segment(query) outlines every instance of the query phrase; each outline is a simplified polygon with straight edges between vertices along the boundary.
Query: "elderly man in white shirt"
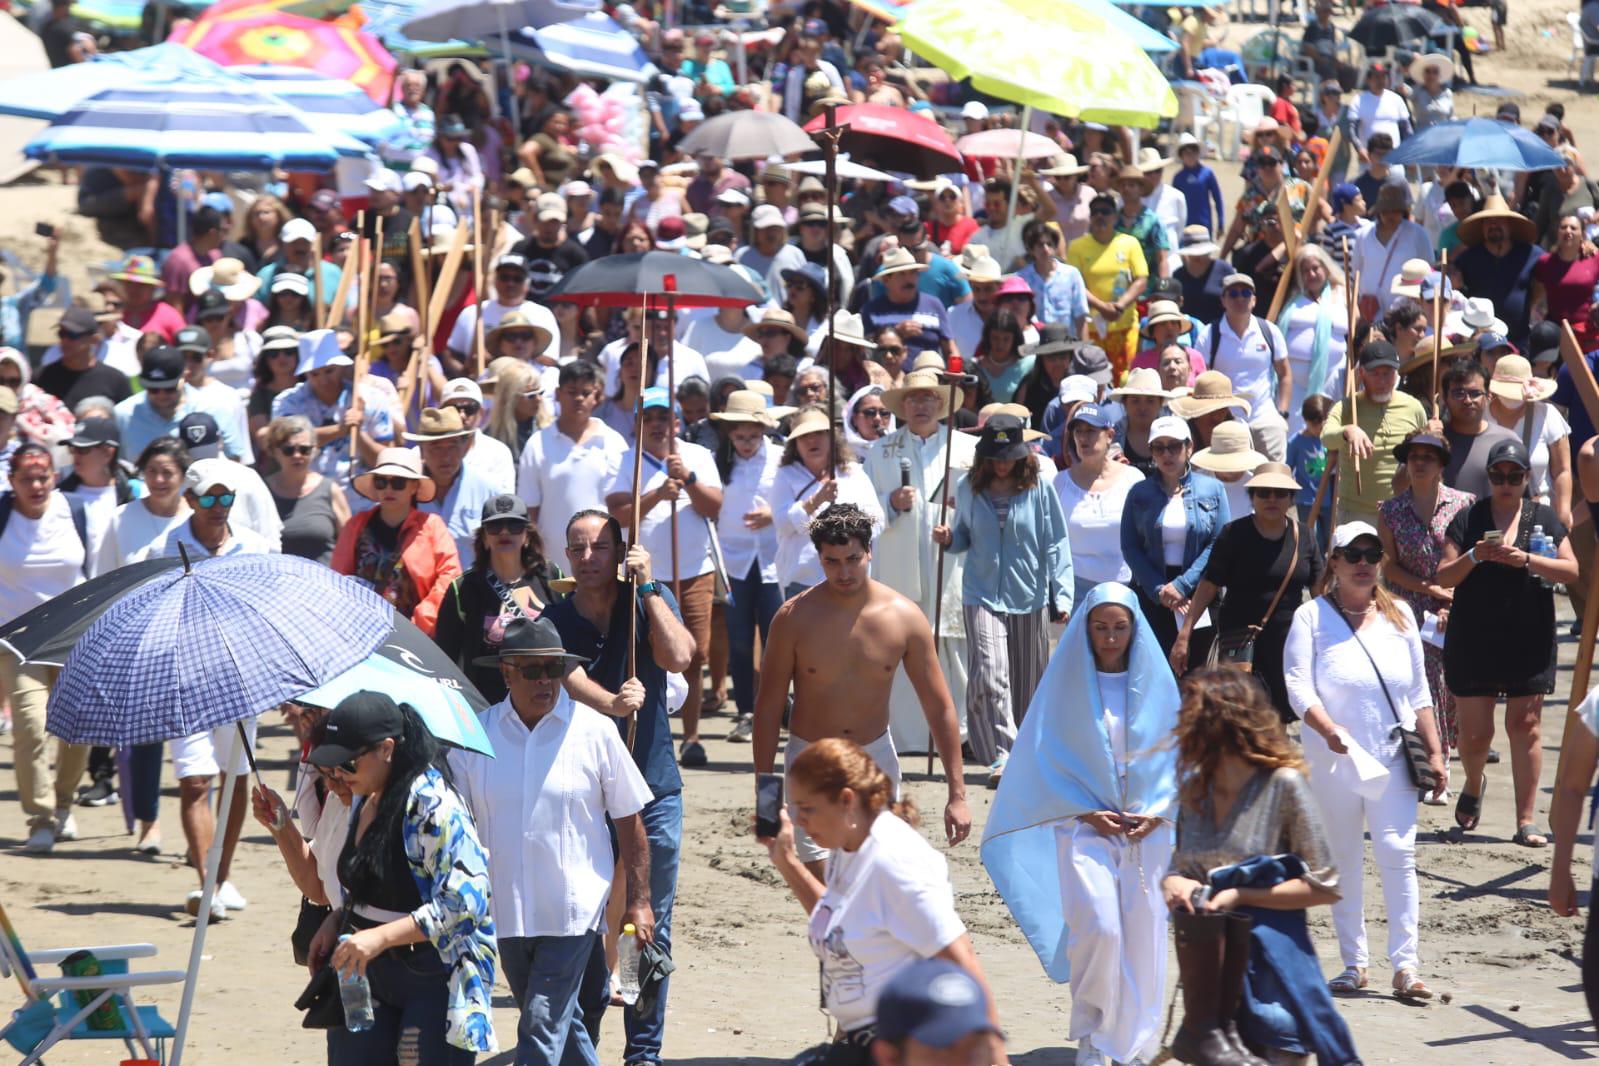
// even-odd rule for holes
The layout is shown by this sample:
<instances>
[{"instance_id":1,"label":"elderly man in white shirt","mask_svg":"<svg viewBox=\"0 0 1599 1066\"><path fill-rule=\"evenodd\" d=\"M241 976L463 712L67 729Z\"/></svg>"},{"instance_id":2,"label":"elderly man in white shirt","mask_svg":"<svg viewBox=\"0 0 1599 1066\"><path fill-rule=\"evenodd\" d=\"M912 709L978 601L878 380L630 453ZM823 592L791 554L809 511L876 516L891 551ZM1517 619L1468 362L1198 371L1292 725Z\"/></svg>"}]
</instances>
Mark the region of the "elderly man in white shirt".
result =
<instances>
[{"instance_id":1,"label":"elderly man in white shirt","mask_svg":"<svg viewBox=\"0 0 1599 1066\"><path fill-rule=\"evenodd\" d=\"M466 800L487 850L499 955L519 1010L517 1064L581 1063L598 1066L599 1059L577 1009L579 988L603 926L614 866L607 817L615 824L626 882L627 906L623 920L644 943L653 940L654 918L649 901L649 848L639 812L653 797L614 723L596 710L573 701L561 683L579 659L567 653L555 625L548 620L519 617L508 624L496 655L476 660L476 665L498 665L509 696L479 715L495 751L494 759L459 749L450 756L456 787Z\"/></svg>"},{"instance_id":2,"label":"elderly man in white shirt","mask_svg":"<svg viewBox=\"0 0 1599 1066\"><path fill-rule=\"evenodd\" d=\"M1256 315L1256 295L1252 276L1236 272L1223 279L1224 317L1200 330L1194 344L1212 369L1227 375L1235 394L1247 398L1250 405L1249 424L1256 448L1278 463L1286 456L1287 416L1293 385L1286 341L1276 325Z\"/></svg>"},{"instance_id":3,"label":"elderly man in white shirt","mask_svg":"<svg viewBox=\"0 0 1599 1066\"><path fill-rule=\"evenodd\" d=\"M1169 247L1174 250L1179 247L1181 231L1186 227L1188 218L1187 200L1184 194L1165 180L1164 170L1172 161L1162 156L1157 148L1147 147L1139 150L1136 166L1145 174L1144 191L1144 203L1154 213L1167 234Z\"/></svg>"}]
</instances>

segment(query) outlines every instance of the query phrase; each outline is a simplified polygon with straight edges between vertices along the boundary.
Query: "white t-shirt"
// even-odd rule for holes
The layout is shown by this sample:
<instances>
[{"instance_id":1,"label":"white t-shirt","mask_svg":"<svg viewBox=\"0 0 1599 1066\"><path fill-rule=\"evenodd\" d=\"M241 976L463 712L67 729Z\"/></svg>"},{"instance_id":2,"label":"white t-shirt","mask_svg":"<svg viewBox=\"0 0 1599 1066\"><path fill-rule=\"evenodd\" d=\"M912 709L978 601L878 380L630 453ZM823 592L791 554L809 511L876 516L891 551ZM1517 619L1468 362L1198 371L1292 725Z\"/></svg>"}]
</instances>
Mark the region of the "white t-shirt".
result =
<instances>
[{"instance_id":1,"label":"white t-shirt","mask_svg":"<svg viewBox=\"0 0 1599 1066\"><path fill-rule=\"evenodd\" d=\"M681 342L674 342L671 357L673 363L670 372L675 382L680 383L692 376L697 376L711 383L705 360L701 353ZM623 337L604 346L598 354L597 359L606 372L604 395L608 397L616 396L620 388L620 367L622 356L629 344L628 338ZM669 367L667 358L661 357L658 361L656 379L648 384L665 387L669 384ZM652 345L652 352L660 354Z\"/></svg>"},{"instance_id":2,"label":"white t-shirt","mask_svg":"<svg viewBox=\"0 0 1599 1066\"><path fill-rule=\"evenodd\" d=\"M496 327L509 313L520 311L532 325L546 329L552 338L545 350L538 354L553 361L559 356L559 326L552 312L542 305L529 301L513 306L503 305L497 299L483 302L484 326L485 334ZM474 352L477 306L468 306L460 312L448 338L447 348L458 353Z\"/></svg>"},{"instance_id":3,"label":"white t-shirt","mask_svg":"<svg viewBox=\"0 0 1599 1066\"><path fill-rule=\"evenodd\" d=\"M89 576L93 577L104 571L101 565L102 549L119 507L116 501L116 486L112 484L102 487L82 486L66 494L68 498L79 501L85 509L88 554L91 561Z\"/></svg>"},{"instance_id":4,"label":"white t-shirt","mask_svg":"<svg viewBox=\"0 0 1599 1066\"><path fill-rule=\"evenodd\" d=\"M742 369L761 354L759 346L742 332L742 328L732 331L724 330L717 321L717 308L688 312L679 322L678 341L687 347L702 354L710 374L709 382L713 383L720 377L732 374L742 375Z\"/></svg>"},{"instance_id":5,"label":"white t-shirt","mask_svg":"<svg viewBox=\"0 0 1599 1066\"><path fill-rule=\"evenodd\" d=\"M809 942L822 964L823 997L828 1011L846 1033L876 1023L876 1004L883 988L896 973L916 960L934 956L967 931L957 914L946 861L917 831L895 815L884 812L874 818L867 840L857 852L834 850L828 861L825 891L811 913L808 925Z\"/></svg>"},{"instance_id":6,"label":"white t-shirt","mask_svg":"<svg viewBox=\"0 0 1599 1066\"><path fill-rule=\"evenodd\" d=\"M517 480L516 463L509 447L501 441L479 430L474 435L473 443L463 462L465 466L470 467L499 493L514 494Z\"/></svg>"},{"instance_id":7,"label":"white t-shirt","mask_svg":"<svg viewBox=\"0 0 1599 1066\"><path fill-rule=\"evenodd\" d=\"M1162 512L1161 519L1164 563L1168 566L1183 566L1186 544L1187 521L1181 493L1174 493L1169 499Z\"/></svg>"},{"instance_id":8,"label":"white t-shirt","mask_svg":"<svg viewBox=\"0 0 1599 1066\"><path fill-rule=\"evenodd\" d=\"M0 624L6 623L75 586L83 580L85 549L73 524L69 501L60 492L52 492L43 515L38 519L29 519L14 507L0 539Z\"/></svg>"},{"instance_id":9,"label":"white t-shirt","mask_svg":"<svg viewBox=\"0 0 1599 1066\"><path fill-rule=\"evenodd\" d=\"M1227 481L1218 475L1217 479L1222 485L1229 507L1230 521L1253 514L1252 502L1245 487L1250 477L1246 474L1233 481Z\"/></svg>"},{"instance_id":10,"label":"white t-shirt","mask_svg":"<svg viewBox=\"0 0 1599 1066\"><path fill-rule=\"evenodd\" d=\"M517 493L530 508L537 509L537 526L548 558L565 563L566 523L577 511L589 509L605 510L605 497L629 448L625 439L614 430L600 422L591 420L592 432L581 445L564 434L555 423L532 434L524 448L517 467Z\"/></svg>"},{"instance_id":11,"label":"white t-shirt","mask_svg":"<svg viewBox=\"0 0 1599 1066\"><path fill-rule=\"evenodd\" d=\"M1022 240L1022 231L1030 216L1017 216L1010 218L1006 224L997 230L986 224L980 226L968 239L967 243L988 246L990 256L998 262L1002 271L1008 273L1012 270L1014 262L1026 253Z\"/></svg>"},{"instance_id":12,"label":"white t-shirt","mask_svg":"<svg viewBox=\"0 0 1599 1066\"><path fill-rule=\"evenodd\" d=\"M1546 504L1553 487L1549 475L1550 448L1559 441L1570 436L1570 427L1561 413L1549 403L1539 402L1532 405L1531 450L1530 456L1533 494ZM1518 413L1521 417L1507 427L1520 438L1522 434L1522 423L1527 411L1525 407Z\"/></svg>"},{"instance_id":13,"label":"white t-shirt","mask_svg":"<svg viewBox=\"0 0 1599 1066\"><path fill-rule=\"evenodd\" d=\"M189 520L191 510L186 501L180 499L176 513L171 517L158 516L149 510L144 499L130 501L118 509L100 546L96 573L102 573L150 558L160 558L166 555L166 540L171 531Z\"/></svg>"},{"instance_id":14,"label":"white t-shirt","mask_svg":"<svg viewBox=\"0 0 1599 1066\"><path fill-rule=\"evenodd\" d=\"M1113 673L1096 670L1101 702L1102 721L1108 737L1119 775L1125 779L1127 759L1127 738L1126 734L1127 716L1128 676L1127 672Z\"/></svg>"},{"instance_id":15,"label":"white t-shirt","mask_svg":"<svg viewBox=\"0 0 1599 1066\"><path fill-rule=\"evenodd\" d=\"M672 544L672 510L669 502L661 502L639 518L639 543L650 553L653 574L664 581L692 578L712 571L714 564L710 551L710 533L706 518L694 509L689 489L685 487L679 491L677 503L677 565L674 574ZM693 443L680 441L677 446L679 455L698 481L708 486L722 486L712 451ZM667 480L665 460L658 460L646 452L642 456L640 490L642 495L651 492ZM632 494L633 450L629 448L607 492Z\"/></svg>"},{"instance_id":16,"label":"white t-shirt","mask_svg":"<svg viewBox=\"0 0 1599 1066\"><path fill-rule=\"evenodd\" d=\"M1121 517L1127 496L1132 487L1144 479L1138 469L1119 463L1111 463L1110 467L1117 477L1105 491L1090 493L1079 487L1067 470L1055 475L1054 486L1066 515L1074 578L1099 583L1111 581L1129 582L1131 571L1123 556L1120 539Z\"/></svg>"}]
</instances>

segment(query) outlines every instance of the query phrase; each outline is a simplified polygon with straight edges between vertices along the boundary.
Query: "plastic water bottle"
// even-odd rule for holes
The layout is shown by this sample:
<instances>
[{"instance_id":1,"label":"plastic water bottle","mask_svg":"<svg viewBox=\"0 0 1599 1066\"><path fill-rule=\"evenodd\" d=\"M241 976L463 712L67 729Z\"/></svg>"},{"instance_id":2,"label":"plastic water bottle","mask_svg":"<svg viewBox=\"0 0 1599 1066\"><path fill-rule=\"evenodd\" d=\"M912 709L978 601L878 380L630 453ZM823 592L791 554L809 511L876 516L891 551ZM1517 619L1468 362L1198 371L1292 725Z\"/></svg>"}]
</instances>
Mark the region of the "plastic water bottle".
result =
<instances>
[{"instance_id":1,"label":"plastic water bottle","mask_svg":"<svg viewBox=\"0 0 1599 1066\"><path fill-rule=\"evenodd\" d=\"M374 1017L369 983L364 975L352 972L351 977L339 976L340 995L345 1017L345 1026L349 1032L363 1032L373 1027ZM339 936L339 944L351 938L347 935Z\"/></svg>"},{"instance_id":2,"label":"plastic water bottle","mask_svg":"<svg viewBox=\"0 0 1599 1066\"><path fill-rule=\"evenodd\" d=\"M640 950L636 927L630 923L624 925L618 947L617 993L626 1005L633 1005L638 998L640 990Z\"/></svg>"},{"instance_id":3,"label":"plastic water bottle","mask_svg":"<svg viewBox=\"0 0 1599 1066\"><path fill-rule=\"evenodd\" d=\"M1558 551L1552 539L1544 531L1542 525L1534 525L1529 539L1528 554L1551 558L1557 557ZM1545 587L1554 587L1545 579L1539 577L1539 583Z\"/></svg>"}]
</instances>

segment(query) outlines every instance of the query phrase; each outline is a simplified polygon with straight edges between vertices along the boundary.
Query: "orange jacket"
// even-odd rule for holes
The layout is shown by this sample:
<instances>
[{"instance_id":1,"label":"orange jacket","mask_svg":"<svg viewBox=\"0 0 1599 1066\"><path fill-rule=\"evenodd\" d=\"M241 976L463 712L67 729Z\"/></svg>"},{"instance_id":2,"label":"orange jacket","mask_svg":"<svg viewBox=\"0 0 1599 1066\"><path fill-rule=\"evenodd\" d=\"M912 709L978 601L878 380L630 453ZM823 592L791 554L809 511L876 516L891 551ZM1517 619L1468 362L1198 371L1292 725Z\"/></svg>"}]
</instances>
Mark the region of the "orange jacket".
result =
<instances>
[{"instance_id":1,"label":"orange jacket","mask_svg":"<svg viewBox=\"0 0 1599 1066\"><path fill-rule=\"evenodd\" d=\"M451 583L463 573L455 544L444 522L438 515L414 509L401 525L398 538L401 562L419 594L419 601L409 619L431 638L434 632L441 601ZM353 516L341 531L335 546L331 566L338 573L349 575L354 574L356 546L366 526L377 510L375 508Z\"/></svg>"}]
</instances>

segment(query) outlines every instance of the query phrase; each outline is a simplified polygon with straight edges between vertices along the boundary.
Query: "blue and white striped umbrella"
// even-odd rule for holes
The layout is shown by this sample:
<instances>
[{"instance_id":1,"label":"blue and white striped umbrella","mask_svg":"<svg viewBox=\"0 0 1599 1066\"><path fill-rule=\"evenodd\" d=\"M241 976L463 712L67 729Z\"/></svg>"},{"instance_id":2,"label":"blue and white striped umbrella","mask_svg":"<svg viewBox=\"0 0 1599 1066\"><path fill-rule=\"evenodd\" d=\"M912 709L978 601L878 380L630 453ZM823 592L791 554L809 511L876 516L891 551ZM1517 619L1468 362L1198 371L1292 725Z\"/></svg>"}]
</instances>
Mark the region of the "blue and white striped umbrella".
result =
<instances>
[{"instance_id":1,"label":"blue and white striped umbrella","mask_svg":"<svg viewBox=\"0 0 1599 1066\"><path fill-rule=\"evenodd\" d=\"M395 137L405 136L407 125L392 111L376 104L370 96L351 82L326 77L306 68L277 65L248 65L228 68L229 72L249 78L267 92L298 109L312 128L350 136L374 148Z\"/></svg>"},{"instance_id":2,"label":"blue and white striped umbrella","mask_svg":"<svg viewBox=\"0 0 1599 1066\"><path fill-rule=\"evenodd\" d=\"M418 5L412 17L401 27L406 36L423 41L480 40L493 34L505 34L515 27L542 27L571 20L599 8L598 0L426 0Z\"/></svg>"},{"instance_id":3,"label":"blue and white striped umbrella","mask_svg":"<svg viewBox=\"0 0 1599 1066\"><path fill-rule=\"evenodd\" d=\"M228 81L233 79L220 65L182 45L171 43L162 43L141 49L95 56L87 61L0 82L0 115L49 120L55 119L80 101L102 90L142 85L168 85L181 82Z\"/></svg>"},{"instance_id":4,"label":"blue and white striped umbrella","mask_svg":"<svg viewBox=\"0 0 1599 1066\"><path fill-rule=\"evenodd\" d=\"M26 157L41 161L149 169L187 167L218 170L267 171L278 167L290 171L324 172L332 169L341 155L362 156L370 150L354 138L312 128L295 108L242 79L236 83L205 82L106 89L76 103L24 147Z\"/></svg>"},{"instance_id":5,"label":"blue and white striped umbrella","mask_svg":"<svg viewBox=\"0 0 1599 1066\"><path fill-rule=\"evenodd\" d=\"M524 28L509 33L505 39L513 56L573 73L584 78L595 77L643 84L656 70L637 39L612 18L602 12L593 12L573 21L560 23L540 29Z\"/></svg>"},{"instance_id":6,"label":"blue and white striped umbrella","mask_svg":"<svg viewBox=\"0 0 1599 1066\"><path fill-rule=\"evenodd\" d=\"M276 554L207 558L149 581L108 608L75 644L49 701L46 730L68 742L119 747L172 739L248 719L327 682L365 660L392 633L393 605L353 579L299 557Z\"/></svg>"}]
</instances>

